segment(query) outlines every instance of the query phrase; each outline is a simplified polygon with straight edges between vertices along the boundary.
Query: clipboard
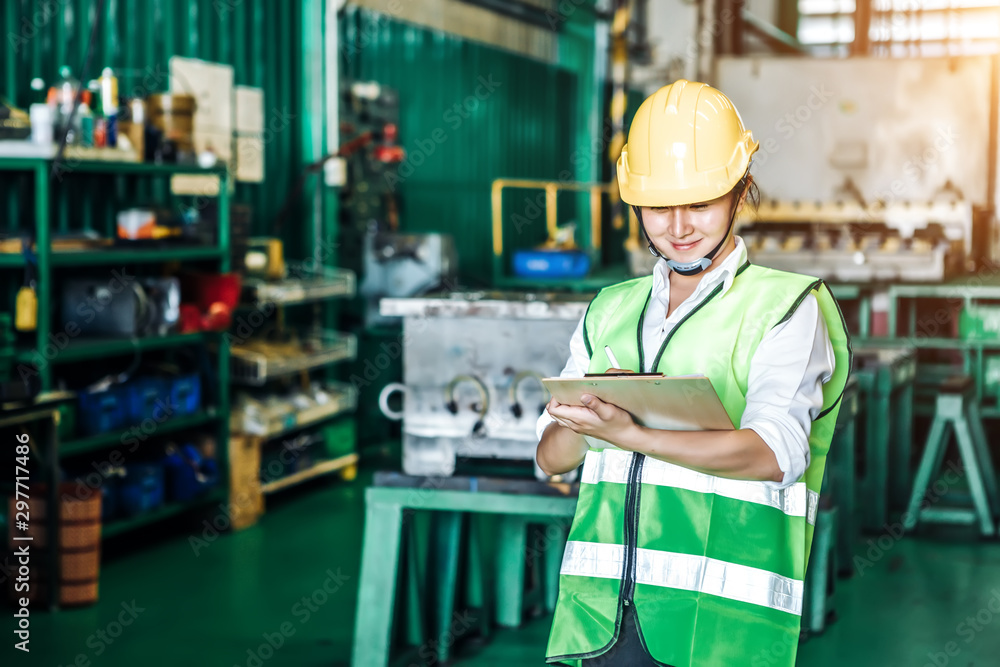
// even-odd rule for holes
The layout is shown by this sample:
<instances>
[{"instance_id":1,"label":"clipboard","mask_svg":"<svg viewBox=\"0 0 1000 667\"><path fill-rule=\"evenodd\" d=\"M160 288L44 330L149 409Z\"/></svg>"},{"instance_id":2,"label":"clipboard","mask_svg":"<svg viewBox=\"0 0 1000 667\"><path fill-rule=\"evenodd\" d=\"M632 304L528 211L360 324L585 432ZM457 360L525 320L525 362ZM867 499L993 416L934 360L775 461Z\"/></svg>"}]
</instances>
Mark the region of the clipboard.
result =
<instances>
[{"instance_id":1,"label":"clipboard","mask_svg":"<svg viewBox=\"0 0 1000 667\"><path fill-rule=\"evenodd\" d=\"M651 428L682 431L705 430L734 430L734 426L711 382L707 377L671 377L643 375L612 374L608 375L594 375L583 378L543 378L542 383L555 399L564 404L582 406L580 396L586 392L606 402L611 403L629 412L638 424Z\"/></svg>"}]
</instances>

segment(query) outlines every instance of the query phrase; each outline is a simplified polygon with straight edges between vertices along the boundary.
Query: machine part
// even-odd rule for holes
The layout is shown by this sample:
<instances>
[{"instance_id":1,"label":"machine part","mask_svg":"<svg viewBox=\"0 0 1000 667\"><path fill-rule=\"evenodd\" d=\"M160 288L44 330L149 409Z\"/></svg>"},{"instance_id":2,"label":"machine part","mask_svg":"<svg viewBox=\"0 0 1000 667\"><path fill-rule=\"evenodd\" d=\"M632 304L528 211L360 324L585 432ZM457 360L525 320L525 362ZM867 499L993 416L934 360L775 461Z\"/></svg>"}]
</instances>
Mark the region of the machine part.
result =
<instances>
[{"instance_id":1,"label":"machine part","mask_svg":"<svg viewBox=\"0 0 1000 667\"><path fill-rule=\"evenodd\" d=\"M473 436L482 438L486 436L484 419L489 410L489 393L484 383L477 377L470 375L459 375L451 380L445 389L445 405L448 411L455 415L459 413L459 406L454 397L454 390L459 384L466 382L474 384L479 392L480 396L480 402L472 406L478 413L478 419L474 424L472 430Z\"/></svg>"},{"instance_id":2,"label":"machine part","mask_svg":"<svg viewBox=\"0 0 1000 667\"><path fill-rule=\"evenodd\" d=\"M279 238L261 237L251 237L248 242L248 247L245 262L245 269L247 274L271 280L279 280L285 277L287 273L283 251L283 242Z\"/></svg>"},{"instance_id":3,"label":"machine part","mask_svg":"<svg viewBox=\"0 0 1000 667\"><path fill-rule=\"evenodd\" d=\"M384 315L403 318L403 379L405 398L402 409L403 470L410 475L453 475L457 458L533 461L538 442L534 420L544 407L540 402L538 413L528 410L525 401L516 399L519 391L526 397L528 376L558 376L569 355L569 340L591 297L573 294L494 292L466 292L435 296L383 299L380 308ZM481 414L466 409L452 413L442 397L448 387L442 379L459 375L473 375L481 381L488 397L488 408ZM482 422L486 428L485 437L471 437L476 422ZM516 401L523 412L519 418L511 408ZM539 479L550 479L538 470Z\"/></svg>"},{"instance_id":4,"label":"machine part","mask_svg":"<svg viewBox=\"0 0 1000 667\"><path fill-rule=\"evenodd\" d=\"M123 283L116 277L112 282L95 280L69 280L63 294L61 308L62 320L65 326L72 324L85 336L118 336L129 337L151 335L164 335L174 330L180 321L180 284L178 278L143 278Z\"/></svg>"},{"instance_id":5,"label":"machine part","mask_svg":"<svg viewBox=\"0 0 1000 667\"><path fill-rule=\"evenodd\" d=\"M970 256L973 225L973 207L968 201L885 204L849 202L809 203L772 201L761 205L752 224L744 225L740 231L751 261L761 265L842 282L898 281L909 282L940 282L963 271L966 261Z\"/></svg>"},{"instance_id":6,"label":"machine part","mask_svg":"<svg viewBox=\"0 0 1000 667\"><path fill-rule=\"evenodd\" d=\"M385 317L379 313L379 301L384 298L392 298L416 296L437 288L454 284L457 270L457 257L452 236L438 234L409 234L381 233L373 229L365 236L363 266L364 278L360 290L367 300L366 322L368 326L398 324L398 319Z\"/></svg>"},{"instance_id":7,"label":"machine part","mask_svg":"<svg viewBox=\"0 0 1000 667\"><path fill-rule=\"evenodd\" d=\"M543 376L535 371L520 371L514 377L511 383L508 397L511 405L511 413L518 419L522 418L524 411L517 397L517 390L522 380L529 378L534 378L542 389L543 393L547 393L547 391L541 382ZM539 414L544 411L547 403L543 401L540 405L539 410Z\"/></svg>"},{"instance_id":8,"label":"machine part","mask_svg":"<svg viewBox=\"0 0 1000 667\"><path fill-rule=\"evenodd\" d=\"M398 392L405 395L407 389L405 384L397 383L390 383L383 388L379 395L379 406L384 416L393 421L399 421L403 419L405 413L401 410L397 411L391 409L388 403L389 397L394 393Z\"/></svg>"},{"instance_id":9,"label":"machine part","mask_svg":"<svg viewBox=\"0 0 1000 667\"><path fill-rule=\"evenodd\" d=\"M543 246L558 247L561 233L558 224L558 195L560 191L587 192L590 196L590 225L582 231L581 248L593 259L599 257L602 244L602 207L604 194L611 195L612 184L550 181L521 179L495 179L491 186L491 201L494 261L494 284L501 285L505 282L506 272L508 268L504 253L504 228L503 195L505 189L520 189L541 191L536 198L540 209L544 205L547 240ZM522 216L514 215L512 221L519 233L529 221Z\"/></svg>"}]
</instances>

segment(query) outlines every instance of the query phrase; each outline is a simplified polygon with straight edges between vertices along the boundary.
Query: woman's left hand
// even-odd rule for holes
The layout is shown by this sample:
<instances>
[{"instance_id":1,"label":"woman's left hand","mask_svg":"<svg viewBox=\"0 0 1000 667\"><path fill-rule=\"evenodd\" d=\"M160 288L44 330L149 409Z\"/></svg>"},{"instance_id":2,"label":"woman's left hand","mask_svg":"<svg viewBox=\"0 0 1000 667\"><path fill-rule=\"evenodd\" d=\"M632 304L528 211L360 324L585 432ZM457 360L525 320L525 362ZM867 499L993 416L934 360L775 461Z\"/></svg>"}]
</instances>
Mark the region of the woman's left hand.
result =
<instances>
[{"instance_id":1,"label":"woman's left hand","mask_svg":"<svg viewBox=\"0 0 1000 667\"><path fill-rule=\"evenodd\" d=\"M624 436L637 427L631 415L626 411L610 403L607 403L592 395L584 394L581 399L585 406L576 406L561 404L549 406L548 411L559 423L579 434L593 437L617 445L622 441Z\"/></svg>"}]
</instances>

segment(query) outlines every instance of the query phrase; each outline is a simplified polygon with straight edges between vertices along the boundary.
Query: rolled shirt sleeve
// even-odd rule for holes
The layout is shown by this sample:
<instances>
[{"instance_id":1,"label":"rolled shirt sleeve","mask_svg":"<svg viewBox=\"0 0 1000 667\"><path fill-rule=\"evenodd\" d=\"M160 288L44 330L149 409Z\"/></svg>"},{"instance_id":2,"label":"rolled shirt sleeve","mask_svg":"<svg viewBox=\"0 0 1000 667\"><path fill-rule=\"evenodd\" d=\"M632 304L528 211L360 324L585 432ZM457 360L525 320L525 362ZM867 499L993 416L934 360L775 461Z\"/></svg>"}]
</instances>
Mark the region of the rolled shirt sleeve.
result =
<instances>
[{"instance_id":1,"label":"rolled shirt sleeve","mask_svg":"<svg viewBox=\"0 0 1000 667\"><path fill-rule=\"evenodd\" d=\"M580 320L570 340L570 355L559 377L582 378L589 368L590 356L587 352L584 336L584 323L586 314ZM544 410L536 422L536 434L539 441L546 427L555 420Z\"/></svg>"},{"instance_id":2,"label":"rolled shirt sleeve","mask_svg":"<svg viewBox=\"0 0 1000 667\"><path fill-rule=\"evenodd\" d=\"M741 427L754 430L774 453L779 467L784 474L781 482L767 482L777 488L786 488L800 479L810 464L809 438L812 422L823 408L823 386L833 375L835 359L827 328L814 295L809 294L787 321L778 325L765 335L751 360L745 410L741 419Z\"/></svg>"}]
</instances>

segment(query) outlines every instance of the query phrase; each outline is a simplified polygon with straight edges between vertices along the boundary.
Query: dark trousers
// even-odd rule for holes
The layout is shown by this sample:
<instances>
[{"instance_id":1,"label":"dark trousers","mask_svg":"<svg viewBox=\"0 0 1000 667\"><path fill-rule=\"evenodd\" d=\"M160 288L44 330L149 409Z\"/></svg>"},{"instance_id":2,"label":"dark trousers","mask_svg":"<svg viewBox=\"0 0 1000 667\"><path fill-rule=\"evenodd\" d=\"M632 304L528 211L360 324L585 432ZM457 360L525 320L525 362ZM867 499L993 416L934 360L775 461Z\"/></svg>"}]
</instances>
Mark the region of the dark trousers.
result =
<instances>
[{"instance_id":1,"label":"dark trousers","mask_svg":"<svg viewBox=\"0 0 1000 667\"><path fill-rule=\"evenodd\" d=\"M655 662L643 646L638 633L634 607L630 605L625 607L622 623L617 640L608 652L596 657L582 660L582 667L654 667L665 664Z\"/></svg>"}]
</instances>

